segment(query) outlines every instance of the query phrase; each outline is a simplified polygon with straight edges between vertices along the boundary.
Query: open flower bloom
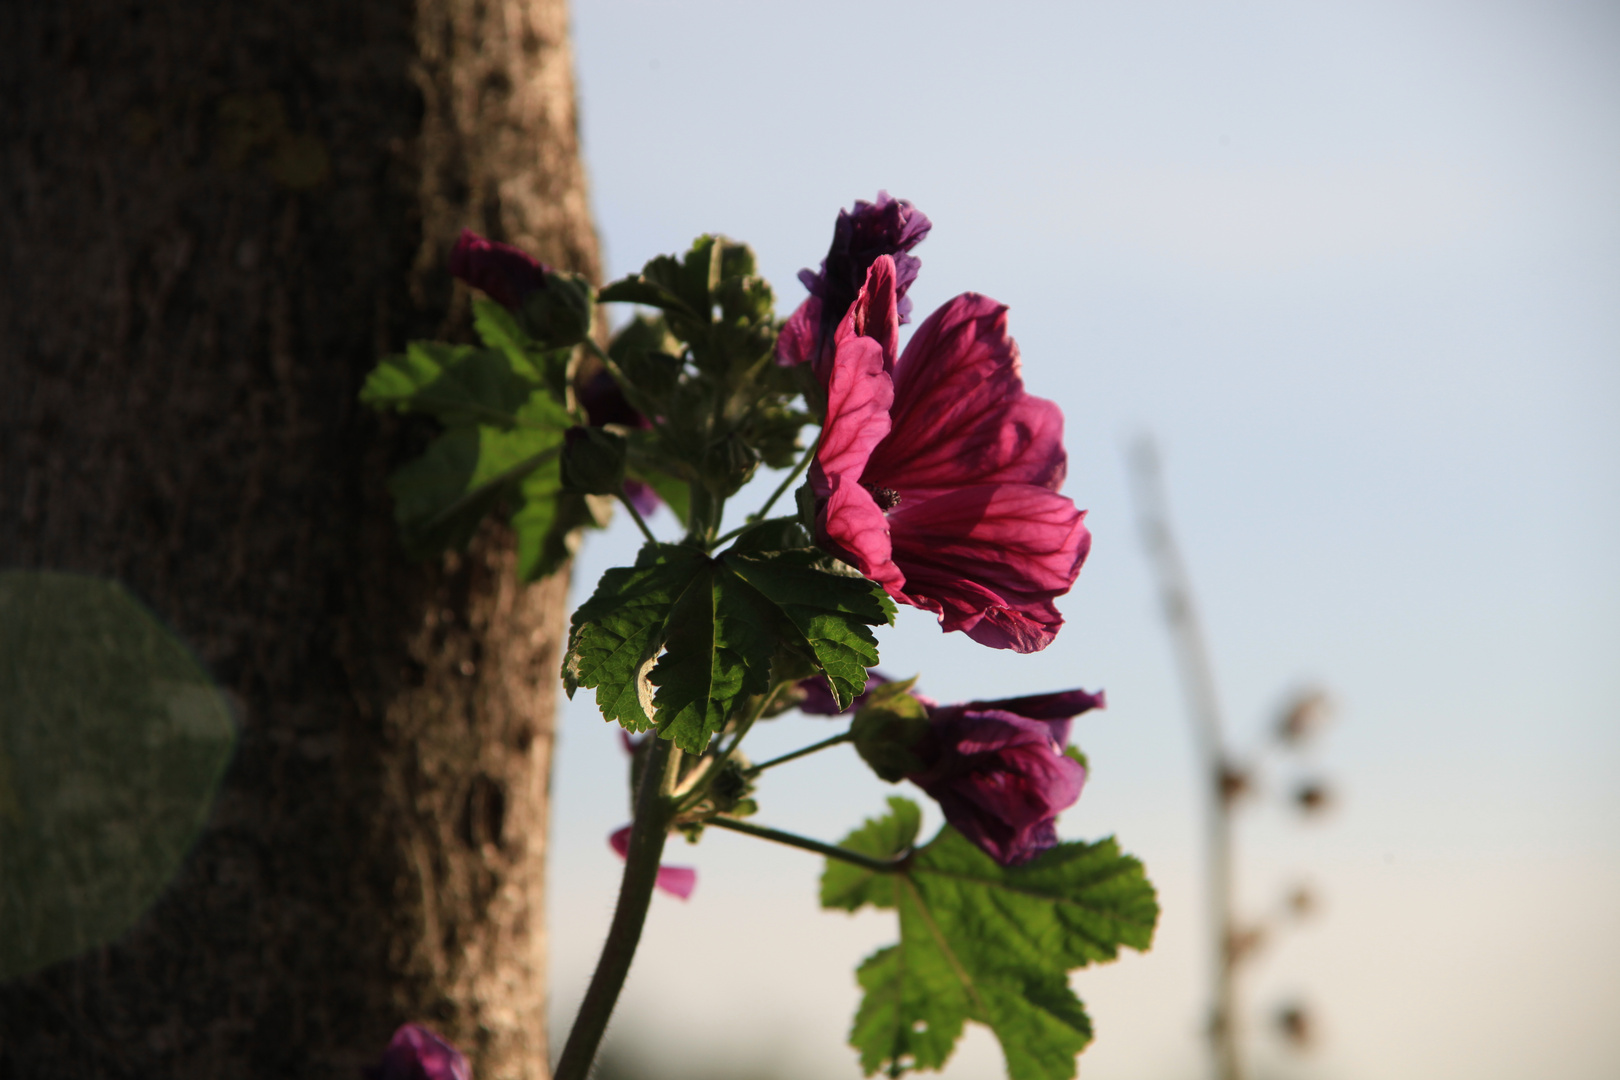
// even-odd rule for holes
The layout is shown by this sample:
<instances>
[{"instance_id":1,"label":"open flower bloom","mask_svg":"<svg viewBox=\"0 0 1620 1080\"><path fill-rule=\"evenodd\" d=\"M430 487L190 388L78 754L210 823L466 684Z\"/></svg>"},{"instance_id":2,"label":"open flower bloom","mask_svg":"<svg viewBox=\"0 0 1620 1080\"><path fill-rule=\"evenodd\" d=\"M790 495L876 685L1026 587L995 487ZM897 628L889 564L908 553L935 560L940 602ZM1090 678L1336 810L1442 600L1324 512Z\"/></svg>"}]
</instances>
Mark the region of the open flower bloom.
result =
<instances>
[{"instance_id":1,"label":"open flower bloom","mask_svg":"<svg viewBox=\"0 0 1620 1080\"><path fill-rule=\"evenodd\" d=\"M920 270L920 259L908 253L932 230L929 219L908 201L894 199L882 190L873 204L858 199L852 212L840 210L832 243L819 272L801 270L799 278L811 294L786 322L778 341L778 362L784 365L812 362L819 377L832 358L834 333L864 284L870 267L881 255L893 258L896 275L896 300L900 324L908 323L912 301L905 295Z\"/></svg>"},{"instance_id":2,"label":"open flower bloom","mask_svg":"<svg viewBox=\"0 0 1620 1080\"><path fill-rule=\"evenodd\" d=\"M668 866L661 865L657 873L655 884L657 888L682 900L687 900L695 888L696 870L690 867ZM609 839L610 845L622 860L627 858L631 833L633 826L627 825L613 832Z\"/></svg>"},{"instance_id":3,"label":"open flower bloom","mask_svg":"<svg viewBox=\"0 0 1620 1080\"><path fill-rule=\"evenodd\" d=\"M897 278L893 259L882 255L873 262L865 285L837 330L834 355L826 375L827 413L810 482L818 504L818 540L884 587L895 600L935 612L946 631L961 630L980 643L1027 653L1046 648L1063 623L1053 600L1070 589L1089 549L1090 535L1072 501L1056 492L1066 473L1061 412L1055 404L1024 392L1017 347L1007 333L1005 306L972 292L958 296L927 317L898 358Z\"/></svg>"},{"instance_id":4,"label":"open flower bloom","mask_svg":"<svg viewBox=\"0 0 1620 1080\"><path fill-rule=\"evenodd\" d=\"M923 768L906 776L938 802L947 821L1004 867L1019 864L1056 845L1055 817L1078 800L1085 780L1085 768L1064 753L1072 718L1090 709L1105 707L1105 695L1075 691L929 708L930 726L912 751Z\"/></svg>"},{"instance_id":5,"label":"open flower bloom","mask_svg":"<svg viewBox=\"0 0 1620 1080\"><path fill-rule=\"evenodd\" d=\"M365 1068L364 1073L368 1080L470 1080L471 1074L467 1059L457 1048L428 1029L413 1023L406 1023L395 1032L379 1064Z\"/></svg>"}]
</instances>

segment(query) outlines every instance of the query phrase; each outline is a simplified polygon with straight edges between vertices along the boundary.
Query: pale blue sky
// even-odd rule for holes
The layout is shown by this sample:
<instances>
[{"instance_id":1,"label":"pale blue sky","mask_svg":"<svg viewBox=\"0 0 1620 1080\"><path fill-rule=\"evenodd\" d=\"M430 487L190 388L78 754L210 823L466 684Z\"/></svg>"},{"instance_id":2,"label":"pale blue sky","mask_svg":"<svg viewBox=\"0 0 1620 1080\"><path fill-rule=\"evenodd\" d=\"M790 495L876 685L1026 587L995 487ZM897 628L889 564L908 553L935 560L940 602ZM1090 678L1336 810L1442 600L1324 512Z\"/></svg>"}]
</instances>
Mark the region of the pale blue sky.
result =
<instances>
[{"instance_id":1,"label":"pale blue sky","mask_svg":"<svg viewBox=\"0 0 1620 1080\"><path fill-rule=\"evenodd\" d=\"M1612 778L1620 759L1620 98L1620 7L1550 3L1088 4L790 4L576 1L575 26L585 149L611 274L716 230L753 244L786 312L803 297L793 273L821 259L837 209L885 187L934 219L914 297L920 314L970 288L1009 303L1029 387L1065 408L1072 497L1089 511L1096 542L1055 646L1033 658L988 651L910 611L883 639L884 665L946 699L1078 686L1108 688L1111 709L1076 725L1095 772L1066 835L1118 834L1161 885L1166 912L1157 949L1076 981L1099 1026L1085 1077L1196 1077L1201 974L1192 764L1167 644L1132 522L1122 450L1138 431L1157 435L1232 729L1250 741L1291 687L1321 680L1337 693L1341 719L1317 754L1345 796L1332 822L1308 830L1261 811L1244 833L1246 898L1257 909L1300 867L1326 896L1322 917L1270 951L1253 974L1255 1010L1296 992L1319 1006L1325 1039L1317 1056L1299 1064L1255 1042L1280 1075L1334 1077L1610 1077L1620 1073L1620 1035L1605 1015L1620 990L1620 800ZM692 902L659 904L622 1011L622 1032L667 1037L695 1067L712 1037L788 1076L857 1076L842 1037L856 998L851 969L892 927L813 911L814 859L723 835L673 854L701 867ZM625 817L618 743L583 696L566 714L559 760L553 909L560 1024L583 984L611 902L617 868L602 838ZM843 757L791 766L763 790L762 820L833 839L878 808L889 790ZM580 560L582 582L633 556L634 532L620 522ZM791 719L758 740L786 750L830 729ZM951 1076L996 1075L993 1045L968 1044ZM710 939L733 928L753 936L734 956Z\"/></svg>"}]
</instances>

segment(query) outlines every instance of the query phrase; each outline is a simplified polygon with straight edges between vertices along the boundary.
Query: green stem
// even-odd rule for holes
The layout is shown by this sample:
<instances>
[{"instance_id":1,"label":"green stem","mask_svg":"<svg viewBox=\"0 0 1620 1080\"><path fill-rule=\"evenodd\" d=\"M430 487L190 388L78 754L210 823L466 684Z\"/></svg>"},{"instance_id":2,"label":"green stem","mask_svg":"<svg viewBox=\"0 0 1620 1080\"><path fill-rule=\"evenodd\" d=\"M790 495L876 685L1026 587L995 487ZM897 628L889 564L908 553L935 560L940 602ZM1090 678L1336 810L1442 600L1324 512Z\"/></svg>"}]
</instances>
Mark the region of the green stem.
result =
<instances>
[{"instance_id":1,"label":"green stem","mask_svg":"<svg viewBox=\"0 0 1620 1080\"><path fill-rule=\"evenodd\" d=\"M902 868L911 856L910 850L892 859L877 859L845 848L763 826L754 825L735 819L717 816L708 820L706 824L795 847L881 873L892 873ZM559 1073L557 1080L565 1080Z\"/></svg>"},{"instance_id":2,"label":"green stem","mask_svg":"<svg viewBox=\"0 0 1620 1080\"><path fill-rule=\"evenodd\" d=\"M621 486L621 490L617 493L617 497L627 510L649 543L657 543L656 537L652 533L641 515L627 495L623 491Z\"/></svg>"},{"instance_id":3,"label":"green stem","mask_svg":"<svg viewBox=\"0 0 1620 1080\"><path fill-rule=\"evenodd\" d=\"M616 910L597 966L555 1072L553 1080L586 1080L610 1017L629 970L648 911L671 818L670 794L680 758L669 741L655 738L648 751L648 756L636 799L635 816Z\"/></svg>"},{"instance_id":4,"label":"green stem","mask_svg":"<svg viewBox=\"0 0 1620 1080\"><path fill-rule=\"evenodd\" d=\"M821 441L821 435L819 431L816 439L790 473L761 507L760 509L746 519L748 523L756 523L763 520L771 508L802 474L814 458Z\"/></svg>"},{"instance_id":5,"label":"green stem","mask_svg":"<svg viewBox=\"0 0 1620 1080\"><path fill-rule=\"evenodd\" d=\"M847 731L830 738L751 767L745 772L746 776L753 777L768 769L834 746L853 741L852 733Z\"/></svg>"},{"instance_id":6,"label":"green stem","mask_svg":"<svg viewBox=\"0 0 1620 1080\"><path fill-rule=\"evenodd\" d=\"M717 749L701 773L693 774L684 789L677 789L676 794L680 800L677 813L686 811L700 803L723 767L753 726L786 684L779 683L763 696L753 712L740 724L729 745L722 751Z\"/></svg>"}]
</instances>

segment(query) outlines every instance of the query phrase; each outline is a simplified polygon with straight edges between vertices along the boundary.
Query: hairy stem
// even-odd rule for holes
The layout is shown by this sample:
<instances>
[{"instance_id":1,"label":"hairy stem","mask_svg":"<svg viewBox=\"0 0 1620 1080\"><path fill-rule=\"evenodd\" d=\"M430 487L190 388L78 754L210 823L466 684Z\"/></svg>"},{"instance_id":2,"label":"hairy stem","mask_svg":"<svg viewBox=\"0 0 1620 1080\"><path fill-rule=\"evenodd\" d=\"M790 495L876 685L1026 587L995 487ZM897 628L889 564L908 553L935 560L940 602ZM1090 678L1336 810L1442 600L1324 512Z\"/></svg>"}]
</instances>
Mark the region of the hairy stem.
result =
<instances>
[{"instance_id":1,"label":"hairy stem","mask_svg":"<svg viewBox=\"0 0 1620 1080\"><path fill-rule=\"evenodd\" d=\"M878 859L841 847L767 827L755 825L735 819L717 816L709 820L706 824L799 848L876 872L885 873L896 872L910 859L910 850L892 859ZM559 1073L558 1080L563 1080Z\"/></svg>"},{"instance_id":2,"label":"hairy stem","mask_svg":"<svg viewBox=\"0 0 1620 1080\"><path fill-rule=\"evenodd\" d=\"M635 816L616 910L598 964L560 1058L553 1080L586 1080L633 959L649 907L671 816L671 792L679 758L669 741L654 738L636 796Z\"/></svg>"}]
</instances>

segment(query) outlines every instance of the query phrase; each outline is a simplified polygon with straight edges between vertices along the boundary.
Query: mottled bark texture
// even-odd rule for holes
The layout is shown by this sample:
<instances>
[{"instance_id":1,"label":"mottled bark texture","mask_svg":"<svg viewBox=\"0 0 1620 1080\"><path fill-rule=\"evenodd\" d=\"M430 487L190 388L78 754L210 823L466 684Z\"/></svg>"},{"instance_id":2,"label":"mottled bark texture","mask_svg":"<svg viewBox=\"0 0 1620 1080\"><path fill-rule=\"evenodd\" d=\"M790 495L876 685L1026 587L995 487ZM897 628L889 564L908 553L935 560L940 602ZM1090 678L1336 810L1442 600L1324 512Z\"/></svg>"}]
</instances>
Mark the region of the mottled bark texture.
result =
<instances>
[{"instance_id":1,"label":"mottled bark texture","mask_svg":"<svg viewBox=\"0 0 1620 1080\"><path fill-rule=\"evenodd\" d=\"M75 570L120 579L190 643L241 709L243 741L208 829L165 899L116 945L0 989L0 1077L352 1078L406 1018L430 1023L470 1051L480 1080L546 1074L542 868L565 580L516 586L509 537L490 527L467 554L427 568L405 562L396 541L383 478L427 437L420 424L379 419L355 404L374 358L415 336L463 334L468 303L443 269L449 243L467 225L594 276L598 265L578 154L565 4L559 0L0 0L0 561L0 566Z\"/></svg>"}]
</instances>

